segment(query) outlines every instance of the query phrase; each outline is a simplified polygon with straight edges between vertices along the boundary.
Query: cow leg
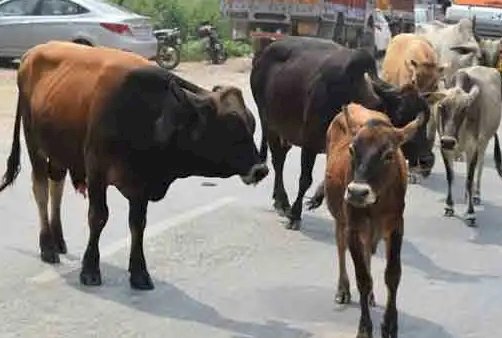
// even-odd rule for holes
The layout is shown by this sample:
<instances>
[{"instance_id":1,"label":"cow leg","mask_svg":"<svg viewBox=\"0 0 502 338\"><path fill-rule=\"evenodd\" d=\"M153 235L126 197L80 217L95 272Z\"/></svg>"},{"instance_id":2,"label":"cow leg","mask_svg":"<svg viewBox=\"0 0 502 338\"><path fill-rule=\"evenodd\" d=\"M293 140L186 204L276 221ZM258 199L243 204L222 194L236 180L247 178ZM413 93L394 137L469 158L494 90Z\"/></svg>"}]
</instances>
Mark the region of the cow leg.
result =
<instances>
[{"instance_id":1,"label":"cow leg","mask_svg":"<svg viewBox=\"0 0 502 338\"><path fill-rule=\"evenodd\" d=\"M396 301L397 291L401 276L401 262L400 255L402 243L402 233L400 230L402 227L402 218L400 219L401 226L392 233L389 238L386 238L387 264L385 272L385 282L387 286L387 302L382 325L381 326L382 338L398 338L398 317Z\"/></svg>"},{"instance_id":2,"label":"cow leg","mask_svg":"<svg viewBox=\"0 0 502 338\"><path fill-rule=\"evenodd\" d=\"M361 314L358 331L357 338L371 338L373 328L370 315L369 304L369 298L372 287L372 280L365 261L364 248L359 237L357 230L353 230L351 229L349 233L349 248L354 264L358 289L360 294L360 304Z\"/></svg>"},{"instance_id":3,"label":"cow leg","mask_svg":"<svg viewBox=\"0 0 502 338\"><path fill-rule=\"evenodd\" d=\"M482 174L484 166L484 157L485 153L488 143L487 141L483 141L478 147L477 166L476 178L475 183L473 195L473 201L474 205L481 205L480 189Z\"/></svg>"},{"instance_id":4,"label":"cow leg","mask_svg":"<svg viewBox=\"0 0 502 338\"><path fill-rule=\"evenodd\" d=\"M324 179L318 186L313 196L307 201L306 205L308 209L309 210L313 210L321 206L325 196L324 185Z\"/></svg>"},{"instance_id":5,"label":"cow leg","mask_svg":"<svg viewBox=\"0 0 502 338\"><path fill-rule=\"evenodd\" d=\"M67 254L67 247L63 235L61 217L61 206L64 189L66 170L64 169L57 169L50 165L49 170L49 192L51 205L50 226L54 239L57 252L63 254Z\"/></svg>"},{"instance_id":6,"label":"cow leg","mask_svg":"<svg viewBox=\"0 0 502 338\"><path fill-rule=\"evenodd\" d=\"M39 237L39 244L41 252L41 260L47 263L59 263L60 261L55 244L54 238L49 225L48 208L49 193L47 169L43 169L36 165L33 170L32 175L32 188L35 198L39 214L41 227Z\"/></svg>"},{"instance_id":7,"label":"cow leg","mask_svg":"<svg viewBox=\"0 0 502 338\"><path fill-rule=\"evenodd\" d=\"M274 207L280 216L286 216L290 209L290 205L288 197L284 187L283 178L283 171L284 165L288 151L291 149L291 146L282 144L279 136L274 133L269 133L269 144L271 152L272 162L274 169L275 174L274 179L273 197L274 203Z\"/></svg>"},{"instance_id":8,"label":"cow leg","mask_svg":"<svg viewBox=\"0 0 502 338\"><path fill-rule=\"evenodd\" d=\"M467 170L466 189L468 200L468 207L466 217L467 224L470 226L476 226L476 217L474 208L472 192L473 182L475 171L477 164L478 154L476 150L474 153L469 153L466 160L467 166Z\"/></svg>"},{"instance_id":9,"label":"cow leg","mask_svg":"<svg viewBox=\"0 0 502 338\"><path fill-rule=\"evenodd\" d=\"M337 222L336 226L336 238L338 254L338 260L339 274L338 287L337 292L335 298L335 302L339 304L348 304L351 302L350 285L346 269L346 255L347 247L346 228L346 224L341 222Z\"/></svg>"},{"instance_id":10,"label":"cow leg","mask_svg":"<svg viewBox=\"0 0 502 338\"><path fill-rule=\"evenodd\" d=\"M441 153L444 163L445 167L448 186L448 191L446 201L445 212L445 216L446 216L450 217L454 215L454 205L452 195L452 184L454 177L454 175L453 170L451 166L451 162L447 154L442 150L441 149Z\"/></svg>"},{"instance_id":11,"label":"cow leg","mask_svg":"<svg viewBox=\"0 0 502 338\"><path fill-rule=\"evenodd\" d=\"M106 184L104 179L90 173L88 183L89 206L88 213L88 221L90 230L88 244L84 255L82 269L80 276L80 282L85 285L93 285L91 286L101 285L100 261L99 246L99 241L101 233L108 219L109 213L106 198Z\"/></svg>"},{"instance_id":12,"label":"cow leg","mask_svg":"<svg viewBox=\"0 0 502 338\"><path fill-rule=\"evenodd\" d=\"M306 149L304 146L301 151L301 172L299 182L299 189L297 197L292 207L289 216L288 214L289 222L286 228L293 230L299 230L301 220L303 199L307 190L311 186L312 182L312 173L315 162L317 156L317 152Z\"/></svg>"},{"instance_id":13,"label":"cow leg","mask_svg":"<svg viewBox=\"0 0 502 338\"><path fill-rule=\"evenodd\" d=\"M142 290L150 290L154 288L154 286L147 269L143 248L143 241L144 231L146 224L146 215L148 203L148 199L141 199L137 200L130 200L129 205L129 226L131 234L131 244L129 265L130 279L130 284L132 288Z\"/></svg>"},{"instance_id":14,"label":"cow leg","mask_svg":"<svg viewBox=\"0 0 502 338\"><path fill-rule=\"evenodd\" d=\"M368 242L368 245L365 245L364 256L365 260L365 264L366 264L370 279L372 280L371 269L371 261L372 255L370 249L370 245ZM376 305L375 297L372 289L368 297L368 303L371 307L375 307ZM373 285L373 282L371 282L371 285Z\"/></svg>"}]
</instances>

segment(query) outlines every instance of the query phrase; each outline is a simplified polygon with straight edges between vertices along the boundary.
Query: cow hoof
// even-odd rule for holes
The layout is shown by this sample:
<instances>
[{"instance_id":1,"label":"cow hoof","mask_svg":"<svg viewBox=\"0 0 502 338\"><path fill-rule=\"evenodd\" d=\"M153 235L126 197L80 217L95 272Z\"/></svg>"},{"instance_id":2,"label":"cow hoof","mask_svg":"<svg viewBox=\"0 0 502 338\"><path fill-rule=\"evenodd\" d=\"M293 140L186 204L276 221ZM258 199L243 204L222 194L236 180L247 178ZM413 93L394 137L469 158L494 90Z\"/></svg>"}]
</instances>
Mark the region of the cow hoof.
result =
<instances>
[{"instance_id":1,"label":"cow hoof","mask_svg":"<svg viewBox=\"0 0 502 338\"><path fill-rule=\"evenodd\" d=\"M291 218L286 226L286 229L295 231L299 231L301 227L301 220L291 220Z\"/></svg>"},{"instance_id":2,"label":"cow hoof","mask_svg":"<svg viewBox=\"0 0 502 338\"><path fill-rule=\"evenodd\" d=\"M287 203L277 200L275 200L273 206L279 216L284 217L286 217L290 211L290 205Z\"/></svg>"},{"instance_id":3,"label":"cow hoof","mask_svg":"<svg viewBox=\"0 0 502 338\"><path fill-rule=\"evenodd\" d=\"M481 205L481 200L480 196L473 196L472 200L474 205L478 206Z\"/></svg>"},{"instance_id":4,"label":"cow hoof","mask_svg":"<svg viewBox=\"0 0 502 338\"><path fill-rule=\"evenodd\" d=\"M323 199L315 196L312 198L308 199L308 200L306 203L307 210L313 210L318 208L322 205Z\"/></svg>"},{"instance_id":5,"label":"cow hoof","mask_svg":"<svg viewBox=\"0 0 502 338\"><path fill-rule=\"evenodd\" d=\"M397 332L398 334L398 329L397 324L387 325L384 323L382 323L381 326L381 330L382 338L396 338L398 337Z\"/></svg>"},{"instance_id":6,"label":"cow hoof","mask_svg":"<svg viewBox=\"0 0 502 338\"><path fill-rule=\"evenodd\" d=\"M41 260L46 263L52 264L56 264L60 263L60 261L59 254L54 250L48 250L46 249L41 251Z\"/></svg>"},{"instance_id":7,"label":"cow hoof","mask_svg":"<svg viewBox=\"0 0 502 338\"><path fill-rule=\"evenodd\" d=\"M454 209L451 207L447 206L446 208L445 206L445 210L444 215L447 217L453 217L454 215Z\"/></svg>"},{"instance_id":8,"label":"cow hoof","mask_svg":"<svg viewBox=\"0 0 502 338\"><path fill-rule=\"evenodd\" d=\"M143 273L139 273L131 274L129 279L131 288L138 290L152 290L154 289L154 285L151 279L151 278L147 272L141 272Z\"/></svg>"},{"instance_id":9,"label":"cow hoof","mask_svg":"<svg viewBox=\"0 0 502 338\"><path fill-rule=\"evenodd\" d=\"M62 239L57 243L57 247L58 253L62 254L66 254L67 252L67 247L65 242L64 239Z\"/></svg>"},{"instance_id":10,"label":"cow hoof","mask_svg":"<svg viewBox=\"0 0 502 338\"><path fill-rule=\"evenodd\" d=\"M96 272L81 272L80 276L80 280L81 284L88 286L99 286L102 284L100 271Z\"/></svg>"},{"instance_id":11,"label":"cow hoof","mask_svg":"<svg viewBox=\"0 0 502 338\"><path fill-rule=\"evenodd\" d=\"M372 338L373 336L371 331L368 331L364 329L360 329L357 334L356 338Z\"/></svg>"},{"instance_id":12,"label":"cow hoof","mask_svg":"<svg viewBox=\"0 0 502 338\"><path fill-rule=\"evenodd\" d=\"M335 298L335 302L338 304L350 304L351 302L351 295L349 290L340 290L336 293Z\"/></svg>"},{"instance_id":13,"label":"cow hoof","mask_svg":"<svg viewBox=\"0 0 502 338\"><path fill-rule=\"evenodd\" d=\"M468 226L471 227L475 227L477 226L476 221L476 217L474 213L470 214L467 214L465 218L465 220Z\"/></svg>"}]
</instances>

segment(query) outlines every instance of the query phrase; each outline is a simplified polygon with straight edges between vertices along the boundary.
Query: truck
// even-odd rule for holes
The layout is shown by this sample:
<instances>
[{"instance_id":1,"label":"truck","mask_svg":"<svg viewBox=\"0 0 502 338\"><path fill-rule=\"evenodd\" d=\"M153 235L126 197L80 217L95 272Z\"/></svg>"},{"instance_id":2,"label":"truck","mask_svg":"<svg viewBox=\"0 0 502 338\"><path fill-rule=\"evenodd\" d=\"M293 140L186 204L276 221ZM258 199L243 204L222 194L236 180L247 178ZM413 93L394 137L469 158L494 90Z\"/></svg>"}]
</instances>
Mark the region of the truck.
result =
<instances>
[{"instance_id":1,"label":"truck","mask_svg":"<svg viewBox=\"0 0 502 338\"><path fill-rule=\"evenodd\" d=\"M390 28L393 36L400 33L407 33L414 32L415 13L414 12L415 4L415 0L376 0L376 8L380 9L386 18L389 23Z\"/></svg>"},{"instance_id":2,"label":"truck","mask_svg":"<svg viewBox=\"0 0 502 338\"><path fill-rule=\"evenodd\" d=\"M373 48L373 26L369 19L374 7L374 0L221 0L221 12L231 20L233 39L247 39L254 36L273 35L285 35L318 37L328 39L352 48L361 47Z\"/></svg>"},{"instance_id":3,"label":"truck","mask_svg":"<svg viewBox=\"0 0 502 338\"><path fill-rule=\"evenodd\" d=\"M462 18L476 19L475 32L478 36L486 38L502 38L502 0L453 0L451 5L447 8L445 16L445 22L452 23L458 22Z\"/></svg>"}]
</instances>

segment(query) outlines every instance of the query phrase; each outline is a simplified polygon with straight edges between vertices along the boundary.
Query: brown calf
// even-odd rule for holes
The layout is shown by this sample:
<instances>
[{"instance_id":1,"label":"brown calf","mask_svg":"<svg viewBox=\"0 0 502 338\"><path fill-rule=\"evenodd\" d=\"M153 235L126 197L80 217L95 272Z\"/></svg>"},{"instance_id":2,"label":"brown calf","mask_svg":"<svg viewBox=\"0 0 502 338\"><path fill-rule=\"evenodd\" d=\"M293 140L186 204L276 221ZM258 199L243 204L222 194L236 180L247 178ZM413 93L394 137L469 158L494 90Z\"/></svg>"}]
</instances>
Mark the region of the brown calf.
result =
<instances>
[{"instance_id":1,"label":"brown calf","mask_svg":"<svg viewBox=\"0 0 502 338\"><path fill-rule=\"evenodd\" d=\"M399 86L407 84L413 84L417 86L420 91L432 91L436 89L440 77L445 68L443 65L438 65L438 57L432 45L423 37L415 34L408 33L404 33L395 36L391 41L387 49L385 57L382 64L382 76L385 81Z\"/></svg>"},{"instance_id":2,"label":"brown calf","mask_svg":"<svg viewBox=\"0 0 502 338\"><path fill-rule=\"evenodd\" d=\"M360 294L361 317L357 337L372 337L372 324L369 311L369 305L374 302L371 272L371 255L375 253L378 242L383 238L386 242L387 264L385 275L385 281L388 288L388 299L382 327L382 337L397 337L397 317L396 296L401 274L400 254L403 234L403 216L407 183L407 167L400 146L412 137L424 121L423 113L403 128L393 127L388 117L383 114L352 103L343 107L343 113L336 116L328 129L326 142L327 160L325 179L325 190L329 210L336 220L336 235L339 263L339 279L336 299L337 303L350 303L350 295L345 256L347 243L355 266L357 283Z\"/></svg>"}]
</instances>

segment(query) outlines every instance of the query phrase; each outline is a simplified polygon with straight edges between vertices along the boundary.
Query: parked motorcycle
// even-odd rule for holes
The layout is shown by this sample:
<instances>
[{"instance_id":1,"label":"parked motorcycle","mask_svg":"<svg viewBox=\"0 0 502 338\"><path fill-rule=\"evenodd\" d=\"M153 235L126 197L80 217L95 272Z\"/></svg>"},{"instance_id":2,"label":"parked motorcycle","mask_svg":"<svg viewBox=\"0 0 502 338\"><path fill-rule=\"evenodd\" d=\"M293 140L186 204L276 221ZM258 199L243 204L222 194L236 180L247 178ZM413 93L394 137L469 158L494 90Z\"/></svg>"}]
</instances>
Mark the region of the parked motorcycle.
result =
<instances>
[{"instance_id":1,"label":"parked motorcycle","mask_svg":"<svg viewBox=\"0 0 502 338\"><path fill-rule=\"evenodd\" d=\"M156 61L158 65L166 69L171 70L175 68L179 65L181 57L181 45L182 43L180 34L180 30L177 28L172 29L160 29L153 32L156 37L158 41L158 45L157 52Z\"/></svg>"},{"instance_id":2,"label":"parked motorcycle","mask_svg":"<svg viewBox=\"0 0 502 338\"><path fill-rule=\"evenodd\" d=\"M221 64L226 61L228 56L223 44L219 38L215 27L205 21L198 29L199 38L205 40L204 47L210 61L214 64Z\"/></svg>"}]
</instances>

